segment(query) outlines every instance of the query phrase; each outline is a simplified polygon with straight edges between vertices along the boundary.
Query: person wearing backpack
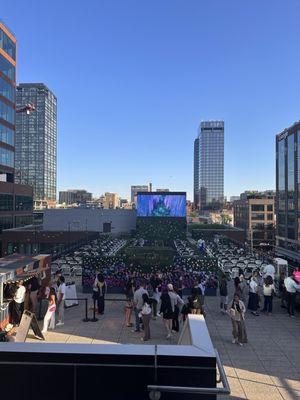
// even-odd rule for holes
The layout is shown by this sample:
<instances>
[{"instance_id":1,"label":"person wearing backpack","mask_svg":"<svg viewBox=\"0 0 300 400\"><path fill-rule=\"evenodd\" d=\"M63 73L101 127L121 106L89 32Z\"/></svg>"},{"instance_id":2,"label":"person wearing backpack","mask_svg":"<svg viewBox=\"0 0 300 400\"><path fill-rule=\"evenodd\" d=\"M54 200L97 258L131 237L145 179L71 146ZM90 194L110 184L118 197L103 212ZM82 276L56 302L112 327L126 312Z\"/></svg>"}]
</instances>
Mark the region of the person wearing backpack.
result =
<instances>
[{"instance_id":1,"label":"person wearing backpack","mask_svg":"<svg viewBox=\"0 0 300 400\"><path fill-rule=\"evenodd\" d=\"M142 298L143 304L141 312L141 317L143 322L144 330L144 337L141 338L142 341L148 341L150 338L150 323L152 310L150 305L150 301L149 297L147 293L143 293Z\"/></svg>"}]
</instances>

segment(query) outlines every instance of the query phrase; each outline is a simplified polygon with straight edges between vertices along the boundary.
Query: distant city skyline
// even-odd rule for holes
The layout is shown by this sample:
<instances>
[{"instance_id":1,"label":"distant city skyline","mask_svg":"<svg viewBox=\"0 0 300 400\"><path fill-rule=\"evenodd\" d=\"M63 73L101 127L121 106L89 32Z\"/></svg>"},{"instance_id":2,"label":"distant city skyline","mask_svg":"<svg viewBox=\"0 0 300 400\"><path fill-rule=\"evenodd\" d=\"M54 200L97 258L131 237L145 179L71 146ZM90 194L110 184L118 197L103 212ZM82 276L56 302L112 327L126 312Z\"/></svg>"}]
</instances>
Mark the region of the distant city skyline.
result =
<instances>
[{"instance_id":1,"label":"distant city skyline","mask_svg":"<svg viewBox=\"0 0 300 400\"><path fill-rule=\"evenodd\" d=\"M17 82L42 82L53 90L58 100L58 191L73 187L85 189L97 196L106 192L118 192L121 197L130 198L130 186L152 181L155 187L187 192L190 200L193 196L193 143L200 120L223 119L226 126L225 149L225 196L229 198L246 190L275 189L275 134L300 119L300 102L297 89L300 85L298 41L300 30L297 18L300 11L300 3L296 0L267 2L257 0L247 3L237 0L202 2L195 0L185 3L168 0L162 3L138 3L134 0L107 2L90 1L82 14L82 2L74 0L72 5L56 0L50 3L33 0L30 7L20 0L14 0L1 9L1 17L18 38L18 59ZM289 29L278 29L283 19ZM78 49L82 49L87 57L78 57ZM80 19L80 34L77 26Z\"/></svg>"}]
</instances>

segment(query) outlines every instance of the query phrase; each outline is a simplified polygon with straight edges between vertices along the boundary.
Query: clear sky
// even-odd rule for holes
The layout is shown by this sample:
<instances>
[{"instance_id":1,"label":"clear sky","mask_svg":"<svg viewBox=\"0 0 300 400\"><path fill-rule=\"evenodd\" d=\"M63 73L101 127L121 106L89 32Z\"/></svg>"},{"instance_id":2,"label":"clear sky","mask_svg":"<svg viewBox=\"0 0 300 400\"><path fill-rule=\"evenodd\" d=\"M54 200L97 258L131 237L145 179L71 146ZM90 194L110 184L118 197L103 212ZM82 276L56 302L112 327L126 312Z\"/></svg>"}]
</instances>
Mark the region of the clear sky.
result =
<instances>
[{"instance_id":1,"label":"clear sky","mask_svg":"<svg viewBox=\"0 0 300 400\"><path fill-rule=\"evenodd\" d=\"M247 189L272 189L275 185L275 134L300 118L300 50L299 0L101 0L50 0L1 0L0 17L16 34L18 41L18 82L44 82L58 96L58 189L85 188L97 195L106 191L114 191L128 197L131 184L144 184L152 181L154 186L187 191L191 197L193 188L193 144L200 121L208 119L225 119L225 195L236 195Z\"/></svg>"}]
</instances>

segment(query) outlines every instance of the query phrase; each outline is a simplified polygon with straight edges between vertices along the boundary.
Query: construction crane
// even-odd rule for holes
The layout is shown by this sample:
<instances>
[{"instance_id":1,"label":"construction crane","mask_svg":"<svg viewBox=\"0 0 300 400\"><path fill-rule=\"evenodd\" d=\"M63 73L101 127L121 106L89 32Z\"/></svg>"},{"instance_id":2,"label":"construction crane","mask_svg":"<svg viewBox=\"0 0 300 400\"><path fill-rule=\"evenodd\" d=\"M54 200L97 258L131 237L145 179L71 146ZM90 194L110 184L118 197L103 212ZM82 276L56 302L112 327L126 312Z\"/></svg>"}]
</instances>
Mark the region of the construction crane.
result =
<instances>
[{"instance_id":1,"label":"construction crane","mask_svg":"<svg viewBox=\"0 0 300 400\"><path fill-rule=\"evenodd\" d=\"M16 109L16 113L19 113L26 112L27 116L28 115L32 112L36 110L35 106L31 103L27 103L26 105L18 109Z\"/></svg>"}]
</instances>

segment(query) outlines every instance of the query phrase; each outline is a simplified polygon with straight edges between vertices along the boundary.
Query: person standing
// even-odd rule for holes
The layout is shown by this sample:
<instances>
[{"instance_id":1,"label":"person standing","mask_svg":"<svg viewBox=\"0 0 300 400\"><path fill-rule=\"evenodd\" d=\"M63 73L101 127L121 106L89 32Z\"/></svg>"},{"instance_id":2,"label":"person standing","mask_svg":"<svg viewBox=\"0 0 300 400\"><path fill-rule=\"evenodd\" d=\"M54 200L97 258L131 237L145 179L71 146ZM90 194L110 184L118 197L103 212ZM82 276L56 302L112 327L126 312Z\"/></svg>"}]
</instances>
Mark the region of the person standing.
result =
<instances>
[{"instance_id":1,"label":"person standing","mask_svg":"<svg viewBox=\"0 0 300 400\"><path fill-rule=\"evenodd\" d=\"M246 303L248 291L248 286L246 282L243 274L241 274L239 278L239 284L240 294L241 294L240 298L243 302L245 305Z\"/></svg>"},{"instance_id":2,"label":"person standing","mask_svg":"<svg viewBox=\"0 0 300 400\"><path fill-rule=\"evenodd\" d=\"M105 297L107 290L107 285L105 281L104 277L102 274L98 274L97 279L98 296L97 299L98 312L101 316L102 315L104 314L105 306Z\"/></svg>"},{"instance_id":3,"label":"person standing","mask_svg":"<svg viewBox=\"0 0 300 400\"><path fill-rule=\"evenodd\" d=\"M174 309L172 323L172 332L179 332L179 315L183 305L184 305L184 302L179 294L175 289L174 292L175 296L176 294L176 301L174 305Z\"/></svg>"},{"instance_id":4,"label":"person standing","mask_svg":"<svg viewBox=\"0 0 300 400\"><path fill-rule=\"evenodd\" d=\"M64 276L61 275L59 278L59 284L57 293L58 301L58 319L57 326L61 326L64 325L64 309L65 305L66 289L65 280Z\"/></svg>"},{"instance_id":5,"label":"person standing","mask_svg":"<svg viewBox=\"0 0 300 400\"><path fill-rule=\"evenodd\" d=\"M160 313L161 313L163 317L163 321L167 332L167 339L171 339L172 321L173 317L173 313L171 301L168 291L164 290L162 293L161 298L161 302Z\"/></svg>"},{"instance_id":6,"label":"person standing","mask_svg":"<svg viewBox=\"0 0 300 400\"><path fill-rule=\"evenodd\" d=\"M233 338L232 343L235 344L235 343L240 345L241 346L245 343L247 343L247 335L246 331L245 322L244 323L246 309L244 304L240 299L240 298L237 293L236 295L235 293L229 312L228 310L231 319L232 325L233 330L232 331Z\"/></svg>"},{"instance_id":7,"label":"person standing","mask_svg":"<svg viewBox=\"0 0 300 400\"><path fill-rule=\"evenodd\" d=\"M286 289L284 283L286 277L285 272L281 272L280 274L279 283L279 287L278 289L280 294L281 302L281 307L283 308L287 308Z\"/></svg>"},{"instance_id":8,"label":"person standing","mask_svg":"<svg viewBox=\"0 0 300 400\"><path fill-rule=\"evenodd\" d=\"M152 310L151 309L149 296L145 293L142 296L143 304L141 312L142 322L143 320L144 332L144 336L140 339L143 341L148 341L150 338L150 326L151 314Z\"/></svg>"},{"instance_id":9,"label":"person standing","mask_svg":"<svg viewBox=\"0 0 300 400\"><path fill-rule=\"evenodd\" d=\"M48 306L47 311L44 318L43 327L42 333L43 333L47 332L48 328L53 329L55 328L55 321L56 301L56 293L54 288L51 288L50 291L49 298L49 302Z\"/></svg>"},{"instance_id":10,"label":"person standing","mask_svg":"<svg viewBox=\"0 0 300 400\"><path fill-rule=\"evenodd\" d=\"M13 303L13 324L15 325L19 325L24 309L24 304L26 292L26 289L24 285L22 280L20 280L17 284L17 289L14 296Z\"/></svg>"},{"instance_id":11,"label":"person standing","mask_svg":"<svg viewBox=\"0 0 300 400\"><path fill-rule=\"evenodd\" d=\"M268 316L270 312L271 314L272 312L273 300L273 296L275 292L275 286L274 286L272 277L269 274L265 279L265 281L263 285L264 305L263 312L266 312Z\"/></svg>"},{"instance_id":12,"label":"person standing","mask_svg":"<svg viewBox=\"0 0 300 400\"><path fill-rule=\"evenodd\" d=\"M188 309L191 313L192 314L204 314L203 312L201 300L201 296L200 296L198 288L194 287L191 291L191 296L188 297Z\"/></svg>"},{"instance_id":13,"label":"person standing","mask_svg":"<svg viewBox=\"0 0 300 400\"><path fill-rule=\"evenodd\" d=\"M220 307L221 313L226 313L227 309L228 301L228 292L227 283L227 279L225 275L222 275L222 276L219 289L220 293Z\"/></svg>"},{"instance_id":14,"label":"person standing","mask_svg":"<svg viewBox=\"0 0 300 400\"><path fill-rule=\"evenodd\" d=\"M251 310L251 313L256 316L259 316L258 310L259 306L258 284L257 281L256 276L257 278L257 272L253 272L252 275L250 282L249 289L249 296L248 309Z\"/></svg>"},{"instance_id":15,"label":"person standing","mask_svg":"<svg viewBox=\"0 0 300 400\"><path fill-rule=\"evenodd\" d=\"M40 289L40 285L37 276L36 278L35 276L31 278L30 283L30 295L31 307L31 311L36 314L37 313L38 297L37 298L39 287Z\"/></svg>"},{"instance_id":16,"label":"person standing","mask_svg":"<svg viewBox=\"0 0 300 400\"><path fill-rule=\"evenodd\" d=\"M263 277L265 280L268 276L272 276L271 277L274 282L275 276L275 267L271 264L269 264L265 266L263 272Z\"/></svg>"},{"instance_id":17,"label":"person standing","mask_svg":"<svg viewBox=\"0 0 300 400\"><path fill-rule=\"evenodd\" d=\"M296 291L300 291L300 284L296 283L293 277L293 273L291 272L289 276L284 280L284 284L286 289L287 301L287 310L290 317L293 318L295 317L294 312L296 296Z\"/></svg>"},{"instance_id":18,"label":"person standing","mask_svg":"<svg viewBox=\"0 0 300 400\"><path fill-rule=\"evenodd\" d=\"M134 296L134 303L135 323L135 330L132 332L140 332L140 317L139 315L142 309L143 305L143 294L147 294L148 297L148 292L145 288L146 285L144 281L143 280L140 284L140 287L135 291Z\"/></svg>"}]
</instances>

